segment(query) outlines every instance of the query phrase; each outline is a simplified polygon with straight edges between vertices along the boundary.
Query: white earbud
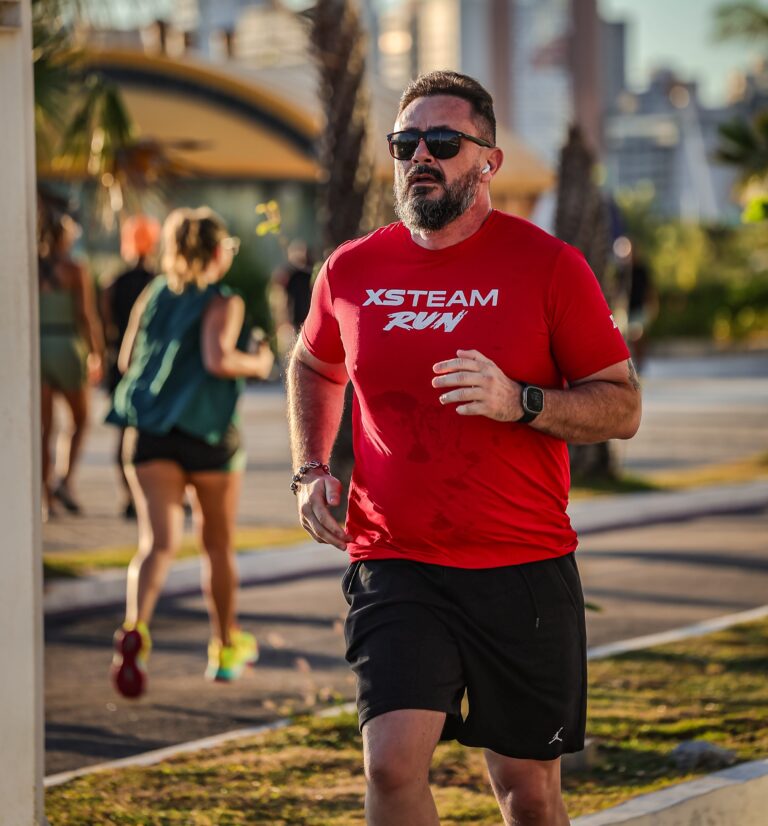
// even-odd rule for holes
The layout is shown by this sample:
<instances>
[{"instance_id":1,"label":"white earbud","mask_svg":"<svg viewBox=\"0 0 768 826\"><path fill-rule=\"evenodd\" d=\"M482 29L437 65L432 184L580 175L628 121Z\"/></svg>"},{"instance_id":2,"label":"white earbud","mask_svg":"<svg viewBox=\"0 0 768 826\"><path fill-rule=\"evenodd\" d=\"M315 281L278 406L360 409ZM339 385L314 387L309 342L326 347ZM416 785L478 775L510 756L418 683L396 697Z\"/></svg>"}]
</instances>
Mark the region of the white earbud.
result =
<instances>
[{"instance_id":1,"label":"white earbud","mask_svg":"<svg viewBox=\"0 0 768 826\"><path fill-rule=\"evenodd\" d=\"M490 164L486 163L486 164L481 171L481 174L484 174L490 172L491 168Z\"/></svg>"}]
</instances>

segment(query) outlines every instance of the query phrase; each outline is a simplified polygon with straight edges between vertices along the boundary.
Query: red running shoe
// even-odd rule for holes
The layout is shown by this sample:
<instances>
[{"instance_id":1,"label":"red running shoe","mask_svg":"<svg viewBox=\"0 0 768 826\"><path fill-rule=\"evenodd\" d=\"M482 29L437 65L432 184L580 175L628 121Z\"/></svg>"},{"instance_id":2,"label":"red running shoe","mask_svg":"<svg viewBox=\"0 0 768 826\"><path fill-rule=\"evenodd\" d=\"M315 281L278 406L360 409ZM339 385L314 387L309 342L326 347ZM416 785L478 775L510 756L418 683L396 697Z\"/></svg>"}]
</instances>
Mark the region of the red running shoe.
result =
<instances>
[{"instance_id":1,"label":"red running shoe","mask_svg":"<svg viewBox=\"0 0 768 826\"><path fill-rule=\"evenodd\" d=\"M111 677L113 685L118 693L127 698L134 699L139 697L146 691L147 677L146 665L151 647L151 639L145 623L141 622L132 628L120 628L114 635L114 652L111 670Z\"/></svg>"}]
</instances>

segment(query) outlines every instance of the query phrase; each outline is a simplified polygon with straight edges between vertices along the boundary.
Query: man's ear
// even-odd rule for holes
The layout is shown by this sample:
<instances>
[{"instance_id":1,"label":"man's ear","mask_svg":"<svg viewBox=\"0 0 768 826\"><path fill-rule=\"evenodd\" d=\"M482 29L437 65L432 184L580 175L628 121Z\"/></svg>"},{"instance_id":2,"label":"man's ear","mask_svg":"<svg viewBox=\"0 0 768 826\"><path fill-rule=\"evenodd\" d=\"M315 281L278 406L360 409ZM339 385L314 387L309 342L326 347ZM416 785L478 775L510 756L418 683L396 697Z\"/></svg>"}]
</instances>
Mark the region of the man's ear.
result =
<instances>
[{"instance_id":1,"label":"man's ear","mask_svg":"<svg viewBox=\"0 0 768 826\"><path fill-rule=\"evenodd\" d=\"M495 147L491 152L486 165L490 167L488 170L481 170L484 175L489 173L493 176L498 172L502 165L504 157L501 148Z\"/></svg>"}]
</instances>

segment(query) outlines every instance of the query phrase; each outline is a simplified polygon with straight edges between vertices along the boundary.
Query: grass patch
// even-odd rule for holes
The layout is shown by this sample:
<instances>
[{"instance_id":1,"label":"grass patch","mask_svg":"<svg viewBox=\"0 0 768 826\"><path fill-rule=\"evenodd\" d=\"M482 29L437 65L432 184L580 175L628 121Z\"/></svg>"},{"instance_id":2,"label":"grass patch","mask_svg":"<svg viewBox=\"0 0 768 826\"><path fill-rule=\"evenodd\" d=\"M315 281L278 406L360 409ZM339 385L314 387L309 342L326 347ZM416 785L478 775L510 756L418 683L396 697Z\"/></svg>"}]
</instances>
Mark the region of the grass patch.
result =
<instances>
[{"instance_id":1,"label":"grass patch","mask_svg":"<svg viewBox=\"0 0 768 826\"><path fill-rule=\"evenodd\" d=\"M704 738L734 750L741 762L766 756L768 749L768 619L705 637L591 663L589 733L599 738L601 759L595 770L565 777L564 789L571 817L597 811L625 800L696 776L677 771L668 755L682 739ZM331 718L301 718L285 729L201 753L188 755L148 768L106 772L81 778L46 792L46 812L52 826L153 824L195 826L262 824L317 826L348 826L361 823L364 782L361 765L361 746L354 714ZM443 826L499 824L499 816L488 786L481 752L449 743L438 746L431 777Z\"/></svg>"},{"instance_id":2,"label":"grass patch","mask_svg":"<svg viewBox=\"0 0 768 826\"><path fill-rule=\"evenodd\" d=\"M749 482L768 477L768 451L731 462L700 466L674 471L667 471L640 475L624 474L618 479L587 480L574 478L570 494L570 500L577 501L601 495L682 490L699 488L710 485L732 484Z\"/></svg>"},{"instance_id":3,"label":"grass patch","mask_svg":"<svg viewBox=\"0 0 768 826\"><path fill-rule=\"evenodd\" d=\"M574 478L569 497L571 501L576 501L603 495L611 495L644 492L656 492L666 489L652 479L630 474L624 474L616 479L584 479Z\"/></svg>"},{"instance_id":4,"label":"grass patch","mask_svg":"<svg viewBox=\"0 0 768 826\"><path fill-rule=\"evenodd\" d=\"M125 568L136 551L136 544L126 546L106 547L85 550L45 553L43 558L44 564L44 577L49 578L71 578L84 575L90 572L111 568ZM309 540L308 536L304 530L298 527L265 526L238 530L235 536L235 549L239 552L290 545ZM186 536L177 555L177 560L199 555L198 543L194 537Z\"/></svg>"},{"instance_id":5,"label":"grass patch","mask_svg":"<svg viewBox=\"0 0 768 826\"><path fill-rule=\"evenodd\" d=\"M674 471L661 472L648 476L649 480L666 489L680 489L700 487L708 485L736 483L753 481L768 476L768 451L753 456L730 462Z\"/></svg>"}]
</instances>

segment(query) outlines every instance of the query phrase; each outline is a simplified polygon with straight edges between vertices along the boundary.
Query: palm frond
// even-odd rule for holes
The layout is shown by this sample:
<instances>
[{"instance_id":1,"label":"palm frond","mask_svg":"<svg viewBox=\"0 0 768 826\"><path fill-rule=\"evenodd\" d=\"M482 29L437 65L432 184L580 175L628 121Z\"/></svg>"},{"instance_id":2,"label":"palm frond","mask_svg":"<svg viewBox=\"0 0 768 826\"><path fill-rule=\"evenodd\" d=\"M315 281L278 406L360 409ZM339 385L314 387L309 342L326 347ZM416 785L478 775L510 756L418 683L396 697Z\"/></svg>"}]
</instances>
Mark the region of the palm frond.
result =
<instances>
[{"instance_id":1,"label":"palm frond","mask_svg":"<svg viewBox=\"0 0 768 826\"><path fill-rule=\"evenodd\" d=\"M35 119L37 135L38 163L46 169L91 177L97 184L97 206L102 224L109 226L117 214L128 208L140 208L141 201L163 199L168 184L192 170L173 156L173 148L186 151L197 147L190 145L174 146L138 136L116 85L108 82L96 72L85 68L75 37L75 24L84 20L116 20L120 14L119 5L106 0L32 0L35 89ZM131 0L131 13L157 14L157 3L152 0Z\"/></svg>"},{"instance_id":2,"label":"palm frond","mask_svg":"<svg viewBox=\"0 0 768 826\"><path fill-rule=\"evenodd\" d=\"M737 39L761 42L768 46L768 9L757 0L743 0L739 2L729 2L719 7L715 12L715 37L720 40L732 40Z\"/></svg>"},{"instance_id":3,"label":"palm frond","mask_svg":"<svg viewBox=\"0 0 768 826\"><path fill-rule=\"evenodd\" d=\"M739 179L742 186L758 177L768 176L768 111L763 111L752 120L735 119L721 124L719 130L721 140L716 152L716 157L719 161L739 168Z\"/></svg>"}]
</instances>

